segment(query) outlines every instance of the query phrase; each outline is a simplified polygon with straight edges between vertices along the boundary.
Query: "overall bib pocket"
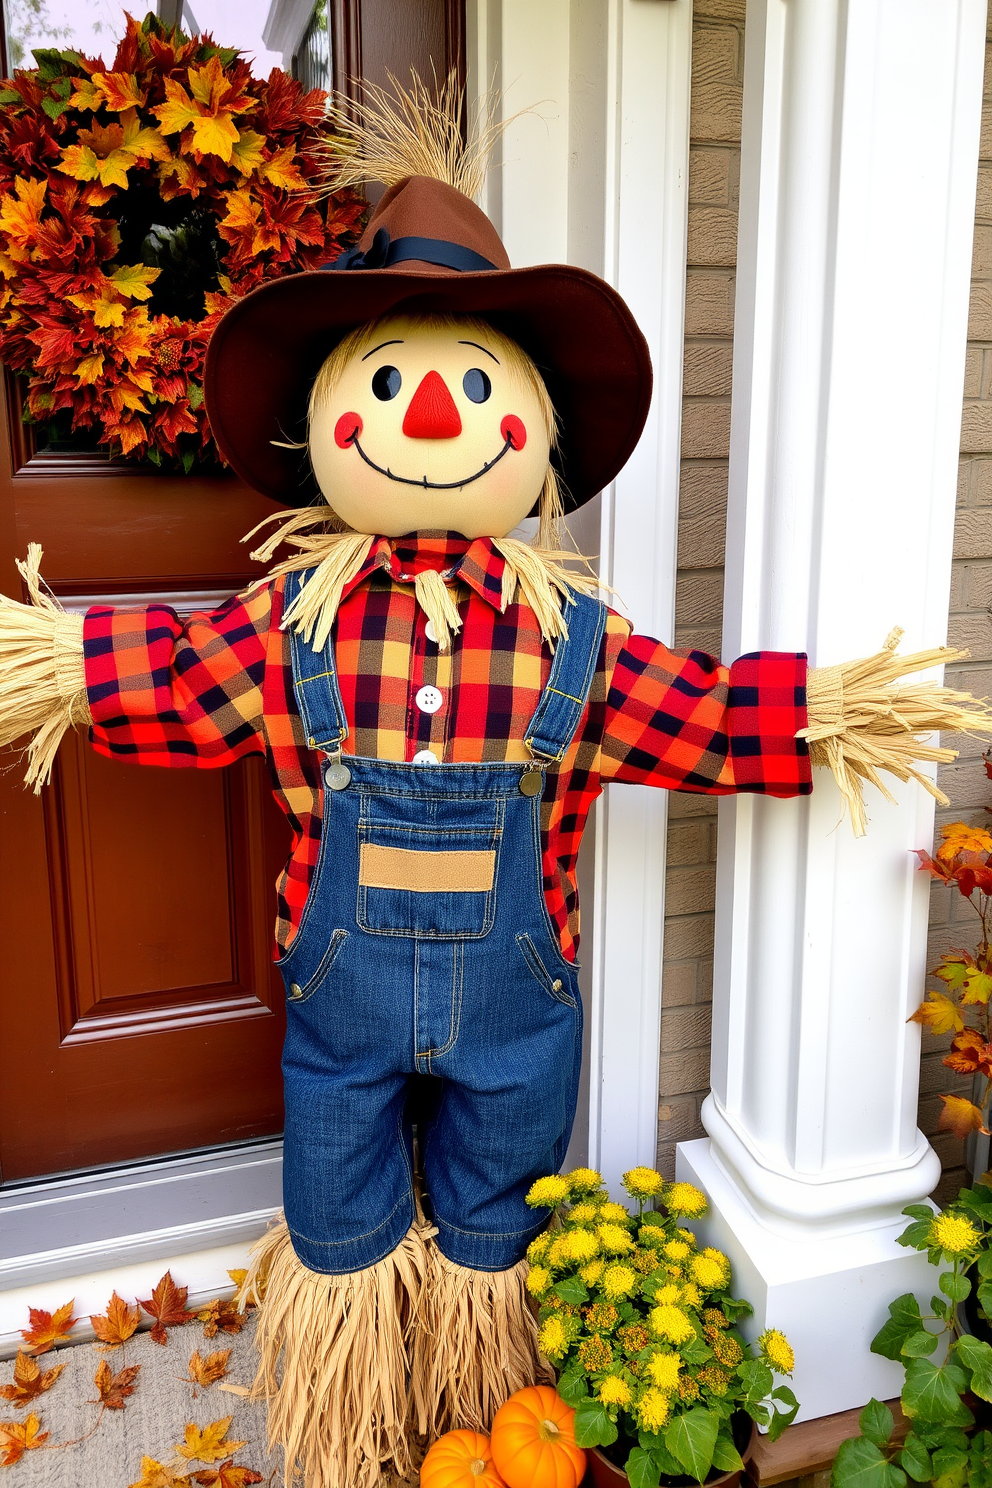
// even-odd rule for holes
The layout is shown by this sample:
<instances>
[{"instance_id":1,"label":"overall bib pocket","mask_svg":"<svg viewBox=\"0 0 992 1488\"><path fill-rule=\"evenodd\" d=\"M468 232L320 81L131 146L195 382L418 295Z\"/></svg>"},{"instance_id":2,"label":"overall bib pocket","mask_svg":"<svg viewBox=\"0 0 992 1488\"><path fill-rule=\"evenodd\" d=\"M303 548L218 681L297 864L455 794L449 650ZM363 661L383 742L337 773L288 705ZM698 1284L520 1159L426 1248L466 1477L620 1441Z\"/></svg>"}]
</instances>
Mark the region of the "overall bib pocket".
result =
<instances>
[{"instance_id":1,"label":"overall bib pocket","mask_svg":"<svg viewBox=\"0 0 992 1488\"><path fill-rule=\"evenodd\" d=\"M424 802L411 820L408 804L392 797L369 795L364 799L358 829L359 865L356 917L359 927L371 933L433 939L480 939L489 933L494 922L500 845L505 807L500 799L433 798Z\"/></svg>"}]
</instances>

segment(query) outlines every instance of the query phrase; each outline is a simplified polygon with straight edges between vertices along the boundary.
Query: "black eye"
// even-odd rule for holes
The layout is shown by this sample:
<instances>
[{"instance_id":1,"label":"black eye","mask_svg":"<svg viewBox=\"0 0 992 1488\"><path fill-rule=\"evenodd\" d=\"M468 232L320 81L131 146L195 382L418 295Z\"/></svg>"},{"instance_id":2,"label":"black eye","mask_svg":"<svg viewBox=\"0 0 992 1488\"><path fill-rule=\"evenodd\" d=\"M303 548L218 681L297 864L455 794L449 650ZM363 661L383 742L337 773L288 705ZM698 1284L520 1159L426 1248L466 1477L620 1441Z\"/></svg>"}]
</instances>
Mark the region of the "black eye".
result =
<instances>
[{"instance_id":1,"label":"black eye","mask_svg":"<svg viewBox=\"0 0 992 1488\"><path fill-rule=\"evenodd\" d=\"M388 401L396 397L402 385L402 378L398 369L394 366L387 365L379 368L373 376L371 385L374 395L381 401Z\"/></svg>"},{"instance_id":2,"label":"black eye","mask_svg":"<svg viewBox=\"0 0 992 1488\"><path fill-rule=\"evenodd\" d=\"M483 403L491 396L491 382L485 372L478 368L472 368L463 377L463 389L467 397L475 403Z\"/></svg>"}]
</instances>

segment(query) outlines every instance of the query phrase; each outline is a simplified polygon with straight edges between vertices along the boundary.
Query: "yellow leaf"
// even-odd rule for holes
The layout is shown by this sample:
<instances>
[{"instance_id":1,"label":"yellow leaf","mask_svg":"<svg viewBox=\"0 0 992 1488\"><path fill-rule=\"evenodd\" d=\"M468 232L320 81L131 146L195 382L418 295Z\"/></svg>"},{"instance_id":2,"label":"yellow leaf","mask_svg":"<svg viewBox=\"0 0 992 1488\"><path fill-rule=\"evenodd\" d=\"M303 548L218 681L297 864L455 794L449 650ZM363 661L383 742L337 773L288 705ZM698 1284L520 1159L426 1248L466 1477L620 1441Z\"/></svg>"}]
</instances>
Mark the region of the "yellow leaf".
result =
<instances>
[{"instance_id":1,"label":"yellow leaf","mask_svg":"<svg viewBox=\"0 0 992 1488\"><path fill-rule=\"evenodd\" d=\"M245 1441L231 1441L223 1439L234 1416L230 1415L212 1423L202 1430L193 1423L187 1424L185 1430L185 1443L176 1444L176 1449L185 1459L209 1462L219 1461L231 1455L241 1447L245 1445Z\"/></svg>"},{"instance_id":2,"label":"yellow leaf","mask_svg":"<svg viewBox=\"0 0 992 1488\"><path fill-rule=\"evenodd\" d=\"M238 1289L243 1286L248 1274L247 1268L236 1268L232 1269L228 1269L228 1274L231 1280Z\"/></svg>"},{"instance_id":3,"label":"yellow leaf","mask_svg":"<svg viewBox=\"0 0 992 1488\"><path fill-rule=\"evenodd\" d=\"M81 309L90 311L93 315L94 325L99 328L121 327L124 321L125 307L115 296L112 287L106 281L98 294L96 290L90 290L66 297L68 302Z\"/></svg>"},{"instance_id":4,"label":"yellow leaf","mask_svg":"<svg viewBox=\"0 0 992 1488\"><path fill-rule=\"evenodd\" d=\"M28 1451L40 1447L48 1438L49 1432L40 1433L40 1419L32 1412L23 1423L13 1422L0 1422L0 1466L12 1466Z\"/></svg>"},{"instance_id":5,"label":"yellow leaf","mask_svg":"<svg viewBox=\"0 0 992 1488\"><path fill-rule=\"evenodd\" d=\"M14 243L25 246L35 241L47 188L47 182L18 177L15 182L16 197L6 195L0 208L0 229L9 235Z\"/></svg>"},{"instance_id":6,"label":"yellow leaf","mask_svg":"<svg viewBox=\"0 0 992 1488\"><path fill-rule=\"evenodd\" d=\"M261 210L261 204L253 200L247 190L237 190L228 194L227 201L228 210L220 225L239 232L253 231Z\"/></svg>"},{"instance_id":7,"label":"yellow leaf","mask_svg":"<svg viewBox=\"0 0 992 1488\"><path fill-rule=\"evenodd\" d=\"M248 175L264 162L263 148L265 141L264 137L251 130L244 130L239 133L237 141L232 145L231 161L242 174Z\"/></svg>"},{"instance_id":8,"label":"yellow leaf","mask_svg":"<svg viewBox=\"0 0 992 1488\"><path fill-rule=\"evenodd\" d=\"M177 1476L171 1468L148 1456L143 1456L141 1464L141 1477L137 1482L130 1484L128 1488L191 1488L191 1479L186 1476Z\"/></svg>"},{"instance_id":9,"label":"yellow leaf","mask_svg":"<svg viewBox=\"0 0 992 1488\"><path fill-rule=\"evenodd\" d=\"M205 1388L225 1377L232 1349L217 1350L208 1354L206 1358L202 1357L198 1349L194 1351L189 1360L188 1372L190 1381Z\"/></svg>"},{"instance_id":10,"label":"yellow leaf","mask_svg":"<svg viewBox=\"0 0 992 1488\"><path fill-rule=\"evenodd\" d=\"M992 994L992 975L975 968L967 973L963 983L962 1004L987 1004Z\"/></svg>"},{"instance_id":11,"label":"yellow leaf","mask_svg":"<svg viewBox=\"0 0 992 1488\"><path fill-rule=\"evenodd\" d=\"M248 97L240 101L226 102L233 89L233 85L225 75L219 58L215 53L202 68L189 67L188 76L192 95L203 107L216 111L222 104L227 113L244 112L254 107L254 100Z\"/></svg>"},{"instance_id":12,"label":"yellow leaf","mask_svg":"<svg viewBox=\"0 0 992 1488\"><path fill-rule=\"evenodd\" d=\"M144 301L151 297L152 292L150 287L161 273L161 269L137 265L125 265L115 270L109 277L119 293L131 298Z\"/></svg>"},{"instance_id":13,"label":"yellow leaf","mask_svg":"<svg viewBox=\"0 0 992 1488\"><path fill-rule=\"evenodd\" d=\"M81 109L97 110L104 104L104 95L92 80L88 78L73 78L75 90L69 100L70 106Z\"/></svg>"},{"instance_id":14,"label":"yellow leaf","mask_svg":"<svg viewBox=\"0 0 992 1488\"><path fill-rule=\"evenodd\" d=\"M167 101L151 110L159 120L162 132L166 134L175 133L184 129L196 118L200 117L198 110L183 87L173 79L165 78L164 83Z\"/></svg>"},{"instance_id":15,"label":"yellow leaf","mask_svg":"<svg viewBox=\"0 0 992 1488\"><path fill-rule=\"evenodd\" d=\"M97 178L99 174L99 162L93 150L87 146L77 145L68 146L62 153L62 159L57 168L61 171L80 181L89 181Z\"/></svg>"},{"instance_id":16,"label":"yellow leaf","mask_svg":"<svg viewBox=\"0 0 992 1488\"><path fill-rule=\"evenodd\" d=\"M77 380L77 386L95 383L102 374L104 365L104 355L100 353L93 353L83 358L74 369Z\"/></svg>"},{"instance_id":17,"label":"yellow leaf","mask_svg":"<svg viewBox=\"0 0 992 1488\"><path fill-rule=\"evenodd\" d=\"M143 127L136 110L132 109L121 115L121 121L123 128L123 146L140 159L154 159L160 161L168 161L172 158L170 148L158 130L147 126Z\"/></svg>"},{"instance_id":18,"label":"yellow leaf","mask_svg":"<svg viewBox=\"0 0 992 1488\"><path fill-rule=\"evenodd\" d=\"M109 110L113 112L123 112L133 107L141 107L145 102L145 95L138 86L135 74L120 72L94 73L92 82L99 88Z\"/></svg>"},{"instance_id":19,"label":"yellow leaf","mask_svg":"<svg viewBox=\"0 0 992 1488\"><path fill-rule=\"evenodd\" d=\"M928 999L911 1016L909 1020L928 1027L936 1035L944 1034L951 1031L960 1032L964 1027L964 1022L956 1004L942 993L931 991L928 995Z\"/></svg>"},{"instance_id":20,"label":"yellow leaf","mask_svg":"<svg viewBox=\"0 0 992 1488\"><path fill-rule=\"evenodd\" d=\"M940 1099L945 1103L939 1119L938 1130L950 1130L958 1139L964 1139L974 1130L985 1133L981 1109L966 1099L951 1095L941 1095Z\"/></svg>"},{"instance_id":21,"label":"yellow leaf","mask_svg":"<svg viewBox=\"0 0 992 1488\"><path fill-rule=\"evenodd\" d=\"M198 116L192 120L194 148L202 154L214 154L227 163L231 160L234 144L238 138L238 131L230 116L222 114L216 117L210 116Z\"/></svg>"},{"instance_id":22,"label":"yellow leaf","mask_svg":"<svg viewBox=\"0 0 992 1488\"><path fill-rule=\"evenodd\" d=\"M294 145L287 145L281 149L268 161L262 165L260 173L266 181L278 188L292 190L304 187L306 183L298 168L293 162L295 150Z\"/></svg>"}]
</instances>

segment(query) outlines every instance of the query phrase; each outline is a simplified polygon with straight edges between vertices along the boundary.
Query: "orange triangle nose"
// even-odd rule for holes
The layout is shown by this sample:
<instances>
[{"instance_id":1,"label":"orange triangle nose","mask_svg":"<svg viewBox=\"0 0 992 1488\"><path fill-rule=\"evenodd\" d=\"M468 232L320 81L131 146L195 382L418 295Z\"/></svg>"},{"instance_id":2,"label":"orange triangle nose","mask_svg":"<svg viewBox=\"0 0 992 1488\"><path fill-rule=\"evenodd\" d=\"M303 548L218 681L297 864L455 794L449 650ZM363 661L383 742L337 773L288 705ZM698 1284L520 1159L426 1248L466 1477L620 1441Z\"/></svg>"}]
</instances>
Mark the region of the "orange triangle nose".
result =
<instances>
[{"instance_id":1,"label":"orange triangle nose","mask_svg":"<svg viewBox=\"0 0 992 1488\"><path fill-rule=\"evenodd\" d=\"M402 433L412 438L442 439L456 437L462 432L462 424L457 407L443 379L437 371L431 370L425 376L416 390L408 408L402 426Z\"/></svg>"}]
</instances>

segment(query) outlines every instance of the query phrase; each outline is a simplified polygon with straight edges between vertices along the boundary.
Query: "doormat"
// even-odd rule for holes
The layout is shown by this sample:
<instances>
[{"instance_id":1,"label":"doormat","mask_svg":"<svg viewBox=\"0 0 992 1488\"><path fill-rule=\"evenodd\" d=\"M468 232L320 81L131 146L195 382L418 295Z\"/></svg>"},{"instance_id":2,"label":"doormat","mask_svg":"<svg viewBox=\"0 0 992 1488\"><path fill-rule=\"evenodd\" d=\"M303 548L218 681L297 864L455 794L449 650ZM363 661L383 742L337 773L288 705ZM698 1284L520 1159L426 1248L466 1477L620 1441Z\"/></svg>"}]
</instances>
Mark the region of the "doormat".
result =
<instances>
[{"instance_id":1,"label":"doormat","mask_svg":"<svg viewBox=\"0 0 992 1488\"><path fill-rule=\"evenodd\" d=\"M283 1482L283 1456L266 1450L265 1405L245 1398L255 1370L254 1318L250 1313L236 1335L212 1330L209 1317L156 1330L165 1342L157 1342L152 1332L131 1331L121 1344L76 1343L34 1356L26 1352L0 1366L0 1460L3 1488L212 1488L280 1488ZM131 1313L117 1297L108 1308L107 1322L120 1325L112 1337L127 1332Z\"/></svg>"}]
</instances>

